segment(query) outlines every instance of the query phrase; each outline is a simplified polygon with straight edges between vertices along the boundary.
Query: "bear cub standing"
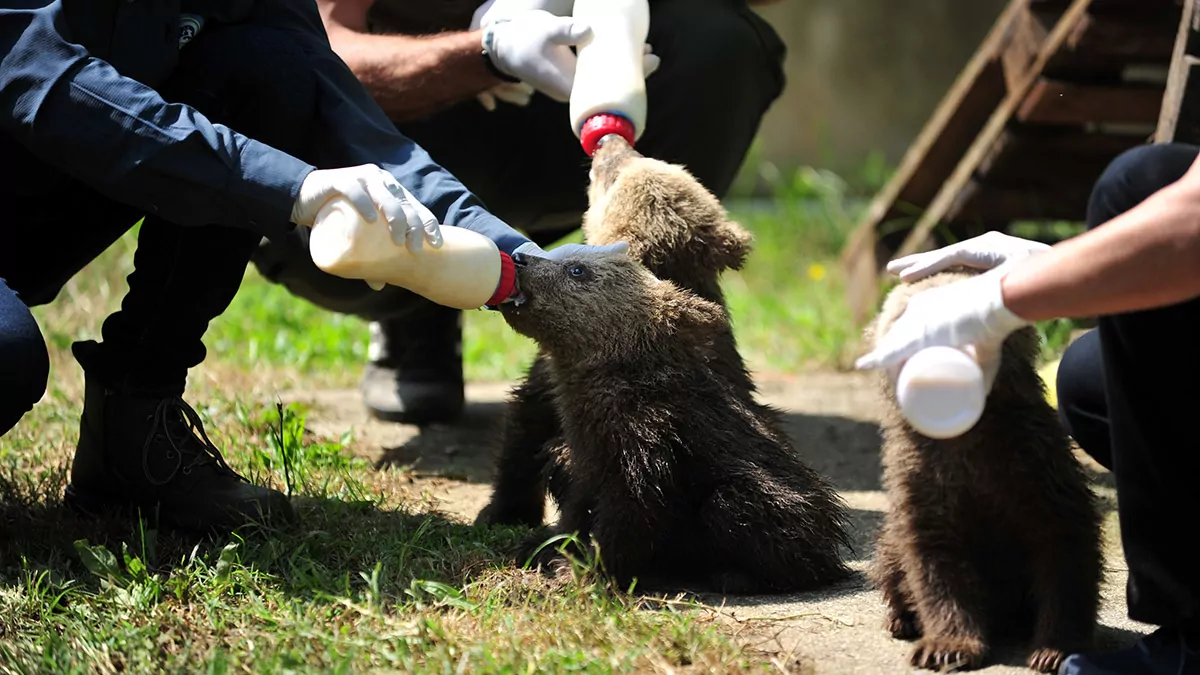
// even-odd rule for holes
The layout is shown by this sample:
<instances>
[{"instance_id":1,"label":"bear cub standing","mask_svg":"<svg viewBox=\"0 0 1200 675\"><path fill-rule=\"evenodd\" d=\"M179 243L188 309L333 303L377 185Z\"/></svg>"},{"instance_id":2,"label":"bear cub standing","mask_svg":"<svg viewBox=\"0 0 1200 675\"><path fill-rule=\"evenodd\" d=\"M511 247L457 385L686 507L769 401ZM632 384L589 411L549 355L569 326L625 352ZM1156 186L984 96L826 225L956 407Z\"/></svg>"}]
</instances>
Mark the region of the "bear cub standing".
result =
<instances>
[{"instance_id":1,"label":"bear cub standing","mask_svg":"<svg viewBox=\"0 0 1200 675\"><path fill-rule=\"evenodd\" d=\"M606 137L593 157L587 211L582 226L587 242L600 245L623 241L630 245L630 254L658 278L669 280L701 297L725 306L718 276L727 269L740 269L751 248L751 234L730 218L718 199L683 167L643 156L616 135ZM561 427L551 392L548 355L540 349L525 379L513 390L506 413L491 499L475 520L477 524L542 525L547 488L557 502L566 488L562 466L567 454L561 436ZM713 364L750 395L756 388L731 338Z\"/></svg>"},{"instance_id":2,"label":"bear cub standing","mask_svg":"<svg viewBox=\"0 0 1200 675\"><path fill-rule=\"evenodd\" d=\"M917 641L910 658L913 666L932 669L981 666L995 639L1001 636L1032 642L1027 664L1035 670L1055 673L1066 654L1089 645L1097 615L1102 570L1100 516L1093 492L1052 407L1045 401L1044 384L1035 370L1040 338L1031 326L1010 335L1002 346L998 373L979 423L957 439L935 440L919 434L901 416L888 375L879 375L887 408L883 424L883 483L891 505L880 531L871 579L881 589L887 608L886 627L895 638ZM976 272L954 270L894 288L866 335L868 344L902 315L908 299L919 290L965 278Z\"/></svg>"},{"instance_id":3,"label":"bear cub standing","mask_svg":"<svg viewBox=\"0 0 1200 675\"><path fill-rule=\"evenodd\" d=\"M518 261L518 278L526 303L501 307L505 319L515 331L534 339L547 354L553 401L559 414L567 458L561 465L567 488L560 498L562 517L554 530L598 543L604 569L618 584L627 585L637 576L642 586L678 589L693 584L721 592L782 592L817 588L848 576L840 548L849 546L846 507L829 483L799 459L772 413L717 367L734 339L723 307L655 276L629 254L579 254L561 263L523 255Z\"/></svg>"}]
</instances>

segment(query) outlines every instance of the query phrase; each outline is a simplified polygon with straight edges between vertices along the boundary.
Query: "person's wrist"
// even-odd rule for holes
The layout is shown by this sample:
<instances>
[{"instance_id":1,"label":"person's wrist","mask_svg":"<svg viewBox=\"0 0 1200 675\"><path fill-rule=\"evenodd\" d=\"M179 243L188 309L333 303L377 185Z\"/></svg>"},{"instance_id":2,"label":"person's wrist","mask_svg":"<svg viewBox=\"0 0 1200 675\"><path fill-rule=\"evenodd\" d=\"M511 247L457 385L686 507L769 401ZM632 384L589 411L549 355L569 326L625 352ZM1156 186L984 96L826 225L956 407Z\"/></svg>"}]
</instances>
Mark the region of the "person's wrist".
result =
<instances>
[{"instance_id":1,"label":"person's wrist","mask_svg":"<svg viewBox=\"0 0 1200 675\"><path fill-rule=\"evenodd\" d=\"M1016 264L1006 264L994 269L992 273L996 280L990 286L994 291L991 302L991 322L996 330L1006 336L1011 333L1034 323L1013 309L1009 295L1009 286L1008 281Z\"/></svg>"},{"instance_id":2,"label":"person's wrist","mask_svg":"<svg viewBox=\"0 0 1200 675\"><path fill-rule=\"evenodd\" d=\"M481 56L486 68L491 75L502 82L517 83L522 80L502 70L495 61L495 27L507 21L502 19L489 25L481 30L480 41Z\"/></svg>"}]
</instances>

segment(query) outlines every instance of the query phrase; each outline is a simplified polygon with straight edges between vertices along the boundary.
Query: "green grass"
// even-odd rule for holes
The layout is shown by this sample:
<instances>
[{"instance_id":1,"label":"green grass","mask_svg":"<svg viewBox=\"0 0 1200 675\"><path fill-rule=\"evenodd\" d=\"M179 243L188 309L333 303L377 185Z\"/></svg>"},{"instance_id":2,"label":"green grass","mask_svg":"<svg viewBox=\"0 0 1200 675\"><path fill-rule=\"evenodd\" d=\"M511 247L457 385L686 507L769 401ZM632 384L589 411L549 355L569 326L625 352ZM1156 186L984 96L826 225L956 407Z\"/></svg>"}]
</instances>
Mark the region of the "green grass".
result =
<instances>
[{"instance_id":1,"label":"green grass","mask_svg":"<svg viewBox=\"0 0 1200 675\"><path fill-rule=\"evenodd\" d=\"M474 528L449 519L403 493L404 476L395 470L373 471L365 461L347 455L340 443L307 439L302 408L219 404L205 410L215 441L226 448L231 461L259 480L270 480L295 496L304 524L293 529L248 532L213 541L142 529L138 524L81 521L57 505L64 478L63 458L70 434L58 422L75 414L74 403L54 395L36 415L5 439L0 482L5 529L0 566L0 672L370 672L382 669L394 672L602 672L673 668L693 664L716 670L744 670L748 658L711 623L711 615L678 601L644 610L645 601L598 583L585 561L573 578L554 580L517 569L508 559L526 531L513 528Z\"/></svg>"},{"instance_id":2,"label":"green grass","mask_svg":"<svg viewBox=\"0 0 1200 675\"><path fill-rule=\"evenodd\" d=\"M585 563L568 579L547 579L513 565L512 550L529 532L513 528L473 528L434 510L402 468L377 469L346 449L353 437L320 437L307 428L303 408L274 402L289 387L354 386L366 359L367 325L359 319L322 312L260 278L252 267L230 309L214 322L206 339L210 358L192 374L188 389L215 443L251 478L286 490L296 498L303 524L293 529L197 540L124 522L79 520L60 504L77 433L82 378L68 351L72 340L97 337L103 318L120 304L135 240L130 234L72 281L56 303L35 310L52 350L53 378L46 397L0 444L0 673L67 672L487 672L738 671L760 668L768 662L740 646L707 609L688 602L652 603L598 582ZM844 303L837 255L870 194L887 177L883 166L869 165L852 185L828 173L808 169L781 177L765 165L758 178L776 191L767 204L731 203L732 213L754 233L756 245L747 267L724 278L738 342L752 369L788 373L845 364L858 333ZM535 352L532 342L510 331L496 312L466 314L464 358L468 379L509 380L519 376ZM1064 325L1043 326L1052 350L1064 340Z\"/></svg>"}]
</instances>

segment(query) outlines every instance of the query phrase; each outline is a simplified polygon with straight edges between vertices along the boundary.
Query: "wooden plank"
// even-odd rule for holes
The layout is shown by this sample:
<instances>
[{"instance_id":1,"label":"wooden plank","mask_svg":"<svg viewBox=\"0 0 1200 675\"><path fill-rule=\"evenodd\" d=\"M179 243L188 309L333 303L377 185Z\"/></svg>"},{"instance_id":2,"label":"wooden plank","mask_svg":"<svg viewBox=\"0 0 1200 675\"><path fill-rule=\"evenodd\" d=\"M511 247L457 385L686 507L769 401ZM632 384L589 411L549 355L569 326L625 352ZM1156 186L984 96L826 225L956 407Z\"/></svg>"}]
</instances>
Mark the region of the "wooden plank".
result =
<instances>
[{"instance_id":1,"label":"wooden plank","mask_svg":"<svg viewBox=\"0 0 1200 675\"><path fill-rule=\"evenodd\" d=\"M1114 11L1152 9L1163 7L1177 7L1181 0L1094 0L1090 9L1096 11ZM1031 6L1036 9L1060 9L1064 11L1070 6L1073 0L1032 0Z\"/></svg>"},{"instance_id":2,"label":"wooden plank","mask_svg":"<svg viewBox=\"0 0 1200 675\"><path fill-rule=\"evenodd\" d=\"M986 37L937 106L933 114L906 152L891 179L872 201L863 219L849 238L841 256L847 282L847 300L859 322L878 299L876 248L876 229L883 221L902 215L897 210L898 202L923 205L933 198L937 189L953 169L963 149L985 124L991 112L1005 95L1004 67L999 60L1002 51L1014 34L1014 26L1028 11L1028 0L1011 0Z\"/></svg>"},{"instance_id":3,"label":"wooden plank","mask_svg":"<svg viewBox=\"0 0 1200 675\"><path fill-rule=\"evenodd\" d=\"M1077 30L1093 0L1074 0L1054 27L1031 69L1019 86L1010 91L1003 103L998 107L933 201L896 252L895 257L900 257L916 252L955 200L957 194L968 182L990 148L1000 137L1026 95L1037 80L1043 67L1062 46L1070 35Z\"/></svg>"},{"instance_id":4,"label":"wooden plank","mask_svg":"<svg viewBox=\"0 0 1200 675\"><path fill-rule=\"evenodd\" d=\"M1016 118L1022 122L1044 124L1082 125L1090 123L1107 124L1143 124L1152 125L1157 121L1163 100L1164 88L1153 84L1131 83L1115 85L1097 85L1066 82L1039 77L1016 111Z\"/></svg>"},{"instance_id":5,"label":"wooden plank","mask_svg":"<svg viewBox=\"0 0 1200 675\"><path fill-rule=\"evenodd\" d=\"M1200 32L1200 3L1196 0L1184 0L1184 5L1176 36L1173 55L1154 140L1158 143L1172 142L1177 136L1177 128L1190 73L1193 69L1187 58L1195 53L1197 36Z\"/></svg>"},{"instance_id":6,"label":"wooden plank","mask_svg":"<svg viewBox=\"0 0 1200 675\"><path fill-rule=\"evenodd\" d=\"M1090 11L1080 31L1070 37L1065 48L1053 56L1043 71L1047 76L1074 79L1092 73L1103 72L1118 74L1130 64L1167 66L1171 61L1181 9L1175 5L1155 8L1102 12Z\"/></svg>"},{"instance_id":7,"label":"wooden plank","mask_svg":"<svg viewBox=\"0 0 1200 675\"><path fill-rule=\"evenodd\" d=\"M1067 130L1054 127L1021 127L1017 124L1015 128L1007 128L980 163L976 176L993 185L1018 186L1052 186L1065 174L1082 175L1093 181L1099 177L1113 158L1129 149L1145 143L1145 136L1098 133L1077 129Z\"/></svg>"},{"instance_id":8,"label":"wooden plank","mask_svg":"<svg viewBox=\"0 0 1200 675\"><path fill-rule=\"evenodd\" d=\"M997 227L1003 226L1015 220L1058 220L1081 221L1085 219L1087 206L1096 176L1075 174L1061 176L1059 182L1050 189L1043 185L1031 184L1024 186L1002 186L990 185L977 180L970 181L958 195L947 211L943 224L979 223Z\"/></svg>"},{"instance_id":9,"label":"wooden plank","mask_svg":"<svg viewBox=\"0 0 1200 675\"><path fill-rule=\"evenodd\" d=\"M1001 60L1007 89L1011 89L1036 58L1040 46L1044 41L1048 32L1044 24L1029 11L1018 13L1013 23L1009 39L1002 51Z\"/></svg>"},{"instance_id":10,"label":"wooden plank","mask_svg":"<svg viewBox=\"0 0 1200 675\"><path fill-rule=\"evenodd\" d=\"M1184 93L1179 105L1176 124L1172 141L1200 145L1200 58L1188 54L1184 59Z\"/></svg>"}]
</instances>

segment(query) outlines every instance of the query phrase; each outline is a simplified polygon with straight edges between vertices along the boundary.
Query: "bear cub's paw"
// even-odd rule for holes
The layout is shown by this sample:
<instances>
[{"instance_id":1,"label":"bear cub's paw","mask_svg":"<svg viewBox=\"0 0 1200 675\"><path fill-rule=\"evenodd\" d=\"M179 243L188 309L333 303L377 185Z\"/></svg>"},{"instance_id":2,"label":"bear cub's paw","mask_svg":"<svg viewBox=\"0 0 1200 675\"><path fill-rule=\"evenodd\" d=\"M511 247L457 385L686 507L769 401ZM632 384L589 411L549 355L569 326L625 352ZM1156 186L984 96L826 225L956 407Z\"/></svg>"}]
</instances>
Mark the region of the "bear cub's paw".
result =
<instances>
[{"instance_id":1,"label":"bear cub's paw","mask_svg":"<svg viewBox=\"0 0 1200 675\"><path fill-rule=\"evenodd\" d=\"M1049 673L1056 673L1066 656L1064 650L1048 647L1044 647L1035 650L1028 656L1027 665L1030 669L1040 672Z\"/></svg>"},{"instance_id":2,"label":"bear cub's paw","mask_svg":"<svg viewBox=\"0 0 1200 675\"><path fill-rule=\"evenodd\" d=\"M895 639L906 641L910 641L915 640L921 637L921 632L915 612L905 610L901 612L890 615L885 623L885 628L890 635Z\"/></svg>"},{"instance_id":3,"label":"bear cub's paw","mask_svg":"<svg viewBox=\"0 0 1200 675\"><path fill-rule=\"evenodd\" d=\"M982 665L985 653L985 646L979 639L966 637L925 637L918 641L911 655L911 664L918 668L941 671L967 670L978 668Z\"/></svg>"}]
</instances>

